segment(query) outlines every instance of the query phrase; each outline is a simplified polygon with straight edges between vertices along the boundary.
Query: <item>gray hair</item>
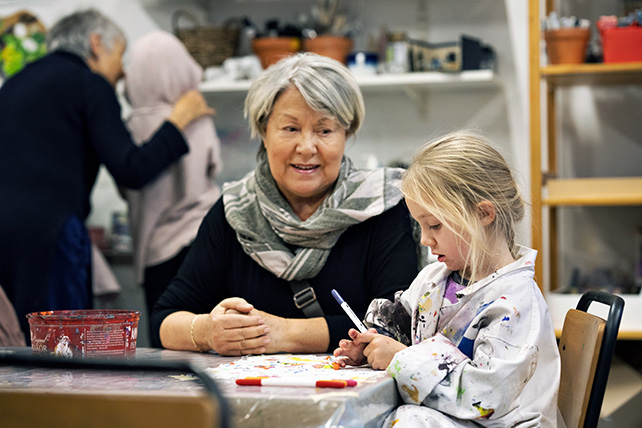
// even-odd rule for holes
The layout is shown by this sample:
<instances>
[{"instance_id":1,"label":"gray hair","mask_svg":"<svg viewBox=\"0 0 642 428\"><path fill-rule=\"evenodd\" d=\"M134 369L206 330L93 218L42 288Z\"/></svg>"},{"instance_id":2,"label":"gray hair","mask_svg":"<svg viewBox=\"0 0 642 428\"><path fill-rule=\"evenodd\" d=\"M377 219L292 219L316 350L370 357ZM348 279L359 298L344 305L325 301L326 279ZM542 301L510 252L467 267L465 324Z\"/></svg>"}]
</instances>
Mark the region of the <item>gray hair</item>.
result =
<instances>
[{"instance_id":1,"label":"gray hair","mask_svg":"<svg viewBox=\"0 0 642 428\"><path fill-rule=\"evenodd\" d=\"M82 10L62 18L53 25L49 31L47 37L47 47L49 51L58 50L62 50L77 54L86 60L91 57L91 51L90 38L91 34L98 34L101 38L103 45L109 50L113 49L116 39L120 40L124 42L126 38L123 32L114 22L98 11L94 9Z\"/></svg>"},{"instance_id":2,"label":"gray hair","mask_svg":"<svg viewBox=\"0 0 642 428\"><path fill-rule=\"evenodd\" d=\"M265 137L268 120L280 95L293 85L299 90L310 108L338 122L347 132L347 136L353 136L361 126L365 113L364 103L360 89L351 72L342 63L330 58L311 53L300 53L283 59L266 69L252 84L245 99L244 114L249 120L252 137Z\"/></svg>"}]
</instances>

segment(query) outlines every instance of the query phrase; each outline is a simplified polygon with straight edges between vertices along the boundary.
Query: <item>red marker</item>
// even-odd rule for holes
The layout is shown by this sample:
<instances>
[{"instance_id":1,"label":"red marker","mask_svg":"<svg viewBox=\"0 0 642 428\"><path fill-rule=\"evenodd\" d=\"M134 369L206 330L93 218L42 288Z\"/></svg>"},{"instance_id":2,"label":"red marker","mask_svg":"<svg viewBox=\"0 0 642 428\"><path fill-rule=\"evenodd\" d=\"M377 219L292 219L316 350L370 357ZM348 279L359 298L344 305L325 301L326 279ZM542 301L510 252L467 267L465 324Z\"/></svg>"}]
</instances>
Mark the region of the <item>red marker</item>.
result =
<instances>
[{"instance_id":1,"label":"red marker","mask_svg":"<svg viewBox=\"0 0 642 428\"><path fill-rule=\"evenodd\" d=\"M343 388L347 386L356 386L356 380L320 380L300 378L288 378L266 377L246 377L248 378L236 379L236 385L255 386L275 386L298 387L315 387L338 388Z\"/></svg>"}]
</instances>

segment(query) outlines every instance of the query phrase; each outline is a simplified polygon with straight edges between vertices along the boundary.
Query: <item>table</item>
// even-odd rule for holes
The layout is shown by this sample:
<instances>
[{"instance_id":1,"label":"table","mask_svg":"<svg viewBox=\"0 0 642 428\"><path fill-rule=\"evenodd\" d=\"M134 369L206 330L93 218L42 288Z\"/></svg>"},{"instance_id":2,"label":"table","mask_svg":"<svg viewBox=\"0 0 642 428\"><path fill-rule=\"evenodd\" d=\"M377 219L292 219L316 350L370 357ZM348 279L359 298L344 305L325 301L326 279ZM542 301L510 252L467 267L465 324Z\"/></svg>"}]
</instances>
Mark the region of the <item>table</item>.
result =
<instances>
[{"instance_id":1,"label":"table","mask_svg":"<svg viewBox=\"0 0 642 428\"><path fill-rule=\"evenodd\" d=\"M275 427L283 428L332 427L352 428L381 426L384 418L398 405L400 401L394 380L386 374L369 382L352 387L339 389L330 388L237 386L232 379L217 379L216 382L231 409L230 419L232 427L244 428ZM148 395L191 395L202 393L203 387L197 378L174 373L144 372L94 371L79 369L59 369L5 366L0 366L0 389L66 390L79 389L88 393L116 393ZM136 352L135 361L187 361L206 372L212 368L235 361L239 357L224 357L214 353L201 353L144 348L139 348ZM29 348L0 348L0 353L29 352Z\"/></svg>"}]
</instances>

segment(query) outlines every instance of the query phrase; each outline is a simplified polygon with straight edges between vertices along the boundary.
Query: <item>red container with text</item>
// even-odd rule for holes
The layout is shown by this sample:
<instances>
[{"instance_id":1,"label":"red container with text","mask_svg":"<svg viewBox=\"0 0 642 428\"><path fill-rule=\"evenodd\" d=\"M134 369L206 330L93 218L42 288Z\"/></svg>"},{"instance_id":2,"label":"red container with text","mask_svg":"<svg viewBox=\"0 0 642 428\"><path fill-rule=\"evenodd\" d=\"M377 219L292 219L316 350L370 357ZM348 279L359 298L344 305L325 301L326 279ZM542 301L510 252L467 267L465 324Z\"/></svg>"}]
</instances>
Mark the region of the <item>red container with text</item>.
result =
<instances>
[{"instance_id":1,"label":"red container with text","mask_svg":"<svg viewBox=\"0 0 642 428\"><path fill-rule=\"evenodd\" d=\"M133 357L135 353L140 312L129 310L63 310L55 311L34 312L27 315L30 328L32 351L36 354L52 355L66 358L77 357L83 358L90 357L110 358Z\"/></svg>"},{"instance_id":2,"label":"red container with text","mask_svg":"<svg viewBox=\"0 0 642 428\"><path fill-rule=\"evenodd\" d=\"M600 33L603 47L603 53L604 63L633 62L642 62L642 26L629 26L627 27L619 27L600 29Z\"/></svg>"}]
</instances>

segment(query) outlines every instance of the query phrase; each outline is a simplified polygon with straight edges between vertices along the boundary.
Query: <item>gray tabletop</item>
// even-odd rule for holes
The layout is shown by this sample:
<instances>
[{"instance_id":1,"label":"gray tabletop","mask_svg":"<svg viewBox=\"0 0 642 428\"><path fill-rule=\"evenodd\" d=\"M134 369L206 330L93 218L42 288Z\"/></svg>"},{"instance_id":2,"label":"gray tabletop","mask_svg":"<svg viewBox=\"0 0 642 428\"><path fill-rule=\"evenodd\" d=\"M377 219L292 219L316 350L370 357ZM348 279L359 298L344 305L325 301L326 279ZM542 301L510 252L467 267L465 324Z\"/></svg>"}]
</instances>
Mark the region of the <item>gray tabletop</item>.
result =
<instances>
[{"instance_id":1,"label":"gray tabletop","mask_svg":"<svg viewBox=\"0 0 642 428\"><path fill-rule=\"evenodd\" d=\"M220 377L216 372L218 367L227 367L239 357L224 357L214 353L201 353L144 348L138 348L134 359L145 361L187 361L211 374L231 409L232 427L274 427L285 428L330 427L379 427L386 416L400 403L393 378L383 373L353 387L340 388L238 386L232 378ZM204 389L197 378L179 373L99 371L76 369L60 369L0 366L0 388L49 390L94 393L104 393L176 395L188 395L201 394ZM28 348L0 348L0 352L29 352Z\"/></svg>"}]
</instances>

